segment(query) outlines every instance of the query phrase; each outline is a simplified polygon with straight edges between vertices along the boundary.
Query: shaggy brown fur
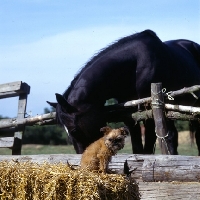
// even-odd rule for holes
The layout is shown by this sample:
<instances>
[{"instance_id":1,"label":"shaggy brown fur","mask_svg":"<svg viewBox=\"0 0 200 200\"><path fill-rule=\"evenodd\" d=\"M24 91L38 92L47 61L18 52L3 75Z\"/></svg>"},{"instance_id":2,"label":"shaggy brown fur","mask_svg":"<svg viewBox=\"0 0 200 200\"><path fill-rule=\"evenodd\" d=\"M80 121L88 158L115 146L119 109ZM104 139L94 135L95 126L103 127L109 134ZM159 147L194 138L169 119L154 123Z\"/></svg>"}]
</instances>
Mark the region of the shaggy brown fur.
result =
<instances>
[{"instance_id":1,"label":"shaggy brown fur","mask_svg":"<svg viewBox=\"0 0 200 200\"><path fill-rule=\"evenodd\" d=\"M92 171L97 171L105 173L108 171L108 164L111 160L111 156L115 155L118 151L124 147L125 139L125 138L129 132L127 128L123 127L118 129L112 129L108 127L104 127L99 130L104 133L104 136L87 147L82 156L81 163L81 169L86 169Z\"/></svg>"}]
</instances>

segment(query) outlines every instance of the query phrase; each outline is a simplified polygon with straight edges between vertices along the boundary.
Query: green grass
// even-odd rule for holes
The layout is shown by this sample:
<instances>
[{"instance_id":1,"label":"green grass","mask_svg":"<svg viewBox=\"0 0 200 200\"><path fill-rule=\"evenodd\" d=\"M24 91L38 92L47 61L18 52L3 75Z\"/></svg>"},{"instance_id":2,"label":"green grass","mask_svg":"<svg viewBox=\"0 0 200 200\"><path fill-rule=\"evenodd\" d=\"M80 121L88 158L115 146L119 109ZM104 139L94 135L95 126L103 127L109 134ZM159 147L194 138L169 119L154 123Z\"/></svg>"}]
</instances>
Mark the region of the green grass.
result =
<instances>
[{"instance_id":1,"label":"green grass","mask_svg":"<svg viewBox=\"0 0 200 200\"><path fill-rule=\"evenodd\" d=\"M179 144L178 149L178 150L179 155L185 155L192 156L196 156L198 155L198 151L196 145L184 144ZM155 152L155 154L161 154L160 152L159 145L157 144Z\"/></svg>"},{"instance_id":2,"label":"green grass","mask_svg":"<svg viewBox=\"0 0 200 200\"><path fill-rule=\"evenodd\" d=\"M28 155L47 154L75 154L75 151L72 145L23 145L22 148L22 155ZM197 148L195 144L193 145L192 146L190 142L189 133L187 132L180 132L179 135L179 144L178 149L179 155L184 155L197 156L198 154ZM127 153L132 154L132 150L130 137L127 137L125 146L121 151L120 149L119 153ZM11 155L11 150L6 148L0 148L0 155ZM161 154L161 152L159 148L158 142L157 141L156 146L155 154Z\"/></svg>"},{"instance_id":3,"label":"green grass","mask_svg":"<svg viewBox=\"0 0 200 200\"><path fill-rule=\"evenodd\" d=\"M190 139L189 139L185 141L185 139L183 142L182 138L178 139L182 142L179 143L178 150L179 155L184 155L197 156L198 154L198 152L196 144L191 145ZM128 137L126 141L125 147L121 150L120 149L119 153L130 153L131 155L132 151L131 146L131 141L129 137ZM155 154L161 154L161 152L159 147L158 140L156 143Z\"/></svg>"},{"instance_id":4,"label":"green grass","mask_svg":"<svg viewBox=\"0 0 200 200\"><path fill-rule=\"evenodd\" d=\"M24 145L22 146L22 150L21 154L24 155L29 155L46 154L75 154L75 151L72 145L36 145L38 144L34 145L35 144L31 145ZM6 148L0 148L0 155L11 155L11 150Z\"/></svg>"}]
</instances>

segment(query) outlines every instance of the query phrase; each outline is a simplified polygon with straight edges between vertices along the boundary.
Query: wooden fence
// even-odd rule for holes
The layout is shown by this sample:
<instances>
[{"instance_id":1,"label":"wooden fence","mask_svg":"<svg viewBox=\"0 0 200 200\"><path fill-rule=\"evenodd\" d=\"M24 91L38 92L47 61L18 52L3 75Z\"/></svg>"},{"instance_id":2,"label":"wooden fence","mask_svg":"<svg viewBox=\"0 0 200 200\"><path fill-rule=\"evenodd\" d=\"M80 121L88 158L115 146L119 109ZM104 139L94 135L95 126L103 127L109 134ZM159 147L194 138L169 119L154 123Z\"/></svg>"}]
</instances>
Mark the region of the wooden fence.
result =
<instances>
[{"instance_id":1,"label":"wooden fence","mask_svg":"<svg viewBox=\"0 0 200 200\"><path fill-rule=\"evenodd\" d=\"M157 199L162 200L167 199L171 200L174 199L193 200L200 199L200 157L190 156L154 155L120 154L112 157L109 167L114 173L124 173L135 179L138 183L141 195L141 199L146 199L150 200ZM156 126L156 131L160 136L165 137L167 130L165 122L165 118L188 120L199 120L200 108L188 107L168 104L164 104L164 96L171 98L175 96L187 93L191 93L195 97L194 92L199 90L200 86L195 86L188 88L184 88L180 90L167 93L162 93L162 85L160 84L152 84L152 96L144 99L130 101L123 104L108 107L112 111L120 108L136 106L142 103L152 103L152 109L143 111L142 112L132 113L132 118L136 121L154 117ZM25 118L25 113L27 98L30 88L27 84L20 81L8 84L0 85L0 98L15 96L19 96L19 102L18 117L15 119L10 119L0 120L0 146L4 148L2 136L8 136L7 133L11 131L14 134L13 141L18 138L21 140L23 132L25 126L29 126L37 124L42 125L51 123L55 123L55 113L50 113L29 118ZM81 155L73 154L72 155L66 154L59 154L57 155L40 155L22 156L12 155L0 156L0 161L5 160L19 162L25 162L29 161L33 162L42 163L46 161L52 163L59 163L57 162L69 163L74 166L79 166ZM15 154L21 154L21 142L16 142L12 142L8 147L18 150L11 153ZM164 154L168 154L167 149L162 147L161 152ZM161 119L162 123L157 124L157 118ZM164 116L164 109L170 110Z\"/></svg>"},{"instance_id":2,"label":"wooden fence","mask_svg":"<svg viewBox=\"0 0 200 200\"><path fill-rule=\"evenodd\" d=\"M187 120L199 120L200 114L200 108L196 107L167 104L164 104L164 100L165 96L171 99L176 96L191 93L195 98L199 98L193 93L200 90L200 85L194 86L175 91L171 91L167 93L163 90L161 83L152 83L151 88L151 96L143 99L129 101L122 104L118 104L113 106L106 106L106 113L112 112L113 113L118 112L119 109L129 108L137 106L140 104L145 104L150 103L152 109L133 113L131 114L134 121L139 121L144 120L150 118L154 118L156 127L156 133L160 136L158 139L162 154L169 154L168 149L166 145L162 145L162 140L167 134L166 118L174 119ZM27 84L20 81L16 82L10 83L0 85L0 98L6 98L10 97L19 96L18 111L17 118L13 119L0 119L0 147L5 147L12 148L12 154L21 154L21 142L25 126L40 125L57 124L55 119L56 113L54 112L37 116L25 118L27 100L27 96L30 91L30 86ZM115 115L118 117L110 120L117 121L119 115Z\"/></svg>"},{"instance_id":3,"label":"wooden fence","mask_svg":"<svg viewBox=\"0 0 200 200\"><path fill-rule=\"evenodd\" d=\"M17 120L21 120L25 119L27 101L27 97L30 92L30 86L26 83L21 82L23 81L18 81L16 82L8 83L0 85L0 99L12 97L19 97L18 103L18 107ZM13 126L9 126L9 129L5 129L2 125L4 124L6 120L0 120L1 123L0 128L0 147L5 147L10 148L12 149L12 153L13 155L17 155L21 154L21 150L23 133L25 128L25 124L23 124L19 125L17 130L14 129ZM11 124L17 119L10 119L10 124Z\"/></svg>"}]
</instances>

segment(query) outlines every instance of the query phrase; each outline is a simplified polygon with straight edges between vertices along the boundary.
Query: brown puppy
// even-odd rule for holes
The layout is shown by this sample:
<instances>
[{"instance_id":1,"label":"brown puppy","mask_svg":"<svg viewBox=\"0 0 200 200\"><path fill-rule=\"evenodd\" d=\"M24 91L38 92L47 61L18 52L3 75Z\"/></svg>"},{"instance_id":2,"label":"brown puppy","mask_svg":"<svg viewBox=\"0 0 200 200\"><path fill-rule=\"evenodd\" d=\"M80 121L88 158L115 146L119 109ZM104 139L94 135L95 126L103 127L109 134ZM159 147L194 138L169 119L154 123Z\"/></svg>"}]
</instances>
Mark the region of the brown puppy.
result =
<instances>
[{"instance_id":1,"label":"brown puppy","mask_svg":"<svg viewBox=\"0 0 200 200\"><path fill-rule=\"evenodd\" d=\"M97 171L105 173L108 171L108 164L110 161L112 156L116 154L118 150L122 149L124 147L125 139L125 138L129 132L127 128L123 127L118 129L112 129L108 127L104 127L99 130L104 133L104 136L87 147L82 156L81 163L81 169L86 169L92 171Z\"/></svg>"}]
</instances>

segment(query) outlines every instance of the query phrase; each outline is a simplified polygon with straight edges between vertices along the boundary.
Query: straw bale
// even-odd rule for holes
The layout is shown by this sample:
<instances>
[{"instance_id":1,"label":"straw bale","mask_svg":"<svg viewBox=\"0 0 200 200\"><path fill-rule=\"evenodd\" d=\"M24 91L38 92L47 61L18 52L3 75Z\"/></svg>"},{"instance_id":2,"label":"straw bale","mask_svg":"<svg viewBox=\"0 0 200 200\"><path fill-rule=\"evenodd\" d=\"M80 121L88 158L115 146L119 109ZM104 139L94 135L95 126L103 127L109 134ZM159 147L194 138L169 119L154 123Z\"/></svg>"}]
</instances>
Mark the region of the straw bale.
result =
<instances>
[{"instance_id":1,"label":"straw bale","mask_svg":"<svg viewBox=\"0 0 200 200\"><path fill-rule=\"evenodd\" d=\"M134 180L123 175L115 174L104 174L95 172L91 172L83 170L75 169L69 165L61 163L53 164L47 163L39 164L31 162L0 161L0 199L4 200L9 200L13 199L18 200L62 200L66 199L69 200L81 199L83 200L87 199L88 200L113 199L117 200L132 199L138 199L140 198L138 186Z\"/></svg>"}]
</instances>

